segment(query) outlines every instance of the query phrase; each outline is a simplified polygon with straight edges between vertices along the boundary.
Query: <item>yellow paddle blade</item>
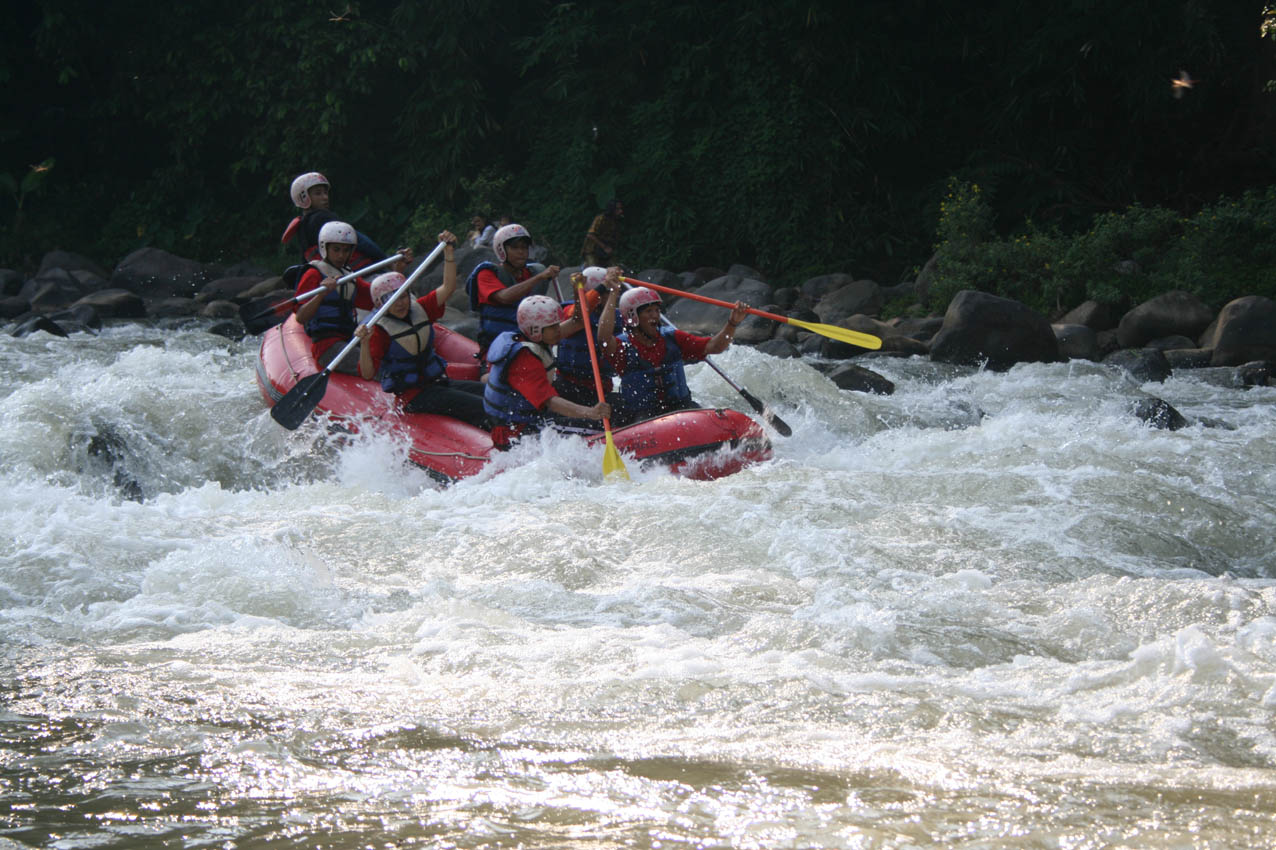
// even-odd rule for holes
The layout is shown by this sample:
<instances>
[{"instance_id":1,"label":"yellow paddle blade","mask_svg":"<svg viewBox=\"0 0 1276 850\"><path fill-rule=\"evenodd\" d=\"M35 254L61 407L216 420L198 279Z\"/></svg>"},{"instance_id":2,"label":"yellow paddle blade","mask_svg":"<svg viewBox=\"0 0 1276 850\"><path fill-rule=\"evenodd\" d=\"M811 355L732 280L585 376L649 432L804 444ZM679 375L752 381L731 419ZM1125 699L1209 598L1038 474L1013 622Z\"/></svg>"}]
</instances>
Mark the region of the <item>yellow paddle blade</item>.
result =
<instances>
[{"instance_id":1,"label":"yellow paddle blade","mask_svg":"<svg viewBox=\"0 0 1276 850\"><path fill-rule=\"evenodd\" d=\"M880 349L882 344L881 339L872 335L836 326L826 324L807 322L788 317L788 323L826 337L867 349L874 350Z\"/></svg>"},{"instance_id":2,"label":"yellow paddle blade","mask_svg":"<svg viewBox=\"0 0 1276 850\"><path fill-rule=\"evenodd\" d=\"M605 451L603 463L604 478L609 480L615 478L629 480L629 476L626 468L614 442L611 430L607 428L605 432Z\"/></svg>"}]
</instances>

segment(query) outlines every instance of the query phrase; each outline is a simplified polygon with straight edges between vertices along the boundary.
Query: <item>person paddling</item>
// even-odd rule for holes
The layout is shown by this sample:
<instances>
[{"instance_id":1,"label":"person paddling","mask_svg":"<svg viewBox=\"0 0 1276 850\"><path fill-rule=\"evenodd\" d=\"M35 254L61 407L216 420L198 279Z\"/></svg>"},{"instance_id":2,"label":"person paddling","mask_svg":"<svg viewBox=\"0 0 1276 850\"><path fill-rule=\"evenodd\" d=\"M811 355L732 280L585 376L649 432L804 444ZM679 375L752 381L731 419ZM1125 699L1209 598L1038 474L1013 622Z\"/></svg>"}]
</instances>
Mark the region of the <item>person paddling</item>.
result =
<instances>
[{"instance_id":1,"label":"person paddling","mask_svg":"<svg viewBox=\"0 0 1276 850\"><path fill-rule=\"evenodd\" d=\"M537 273L528 268L528 259L532 242L529 232L520 224L509 224L496 230L492 246L500 265L488 262L480 263L466 280L465 288L470 300L471 310L480 316L480 328L477 340L481 355L485 357L489 346L502 333L518 331L517 311L521 301L555 278L561 269L558 265L552 265Z\"/></svg>"},{"instance_id":2,"label":"person paddling","mask_svg":"<svg viewBox=\"0 0 1276 850\"><path fill-rule=\"evenodd\" d=\"M684 363L702 361L706 356L719 353L730 345L736 329L748 314L746 305L739 301L735 303L722 330L712 337L696 335L667 327L662 328L660 320L661 301L658 293L644 287L634 287L620 296L619 307L627 331L617 336L600 320L599 331L603 351L621 381L619 407L613 421L626 424L676 410L697 407L687 386Z\"/></svg>"},{"instance_id":3,"label":"person paddling","mask_svg":"<svg viewBox=\"0 0 1276 850\"><path fill-rule=\"evenodd\" d=\"M340 284L339 278L350 273L349 262L358 242L354 227L345 222L331 221L324 225L319 234L319 258L310 261L308 269L298 279L296 294L300 296L322 286L329 291L325 295L310 298L298 304L294 314L311 338L315 357L319 367L329 366L331 360L352 337L357 319L356 309L371 310L375 308L372 302L369 283L361 277ZM358 366L353 358L346 358L333 369L348 374L358 374ZM401 270L405 260L395 265Z\"/></svg>"},{"instance_id":4,"label":"person paddling","mask_svg":"<svg viewBox=\"0 0 1276 850\"><path fill-rule=\"evenodd\" d=\"M553 416L600 421L610 416L610 405L600 401L588 406L570 401L558 394L553 387L554 357L550 349L559 342L565 327L570 331L581 325L578 317L561 324L561 306L548 296L532 295L522 300L517 309L518 331L500 333L489 347L488 358L491 365L484 395L485 409L497 424L492 429L493 444L500 449L508 448L520 435L534 432L553 421Z\"/></svg>"},{"instance_id":5,"label":"person paddling","mask_svg":"<svg viewBox=\"0 0 1276 850\"><path fill-rule=\"evenodd\" d=\"M374 326L361 325L353 332L362 342L359 359L359 373L366 379L379 378L383 390L396 394L406 413L432 413L454 417L477 427L486 427L487 418L482 399L484 388L482 382L447 378L447 362L435 351L433 323L444 314L447 300L457 286L457 271L454 250L457 237L445 230L437 238L445 244L443 281L439 287L414 300L406 289ZM404 284L402 273L390 272L376 277L371 283L371 300L377 308L382 305Z\"/></svg>"},{"instance_id":6,"label":"person paddling","mask_svg":"<svg viewBox=\"0 0 1276 850\"><path fill-rule=\"evenodd\" d=\"M303 260L307 262L320 258L319 247L319 234L325 224L340 220L330 207L331 197L331 187L327 178L319 172L309 172L300 175L294 179L290 187L290 197L300 213L287 227L282 240L285 245L294 238L298 239ZM357 241L349 262L350 268L356 270L384 259L387 255L374 241L361 232L356 231ZM410 249L404 248L395 253L403 254L410 263L413 257Z\"/></svg>"},{"instance_id":7,"label":"person paddling","mask_svg":"<svg viewBox=\"0 0 1276 850\"><path fill-rule=\"evenodd\" d=\"M554 388L563 397L573 402L588 405L598 400L587 339L582 326L580 331L563 336L557 347L557 367ZM589 288L584 297L587 306L595 341L601 348L599 328L603 320L609 321L608 328L613 330L619 315L617 307L621 270L618 266L607 269L594 266L583 269L581 273ZM600 373L605 392L610 396L613 373L609 362L600 353L599 358ZM564 318L573 318L579 307L574 300L564 304Z\"/></svg>"}]
</instances>

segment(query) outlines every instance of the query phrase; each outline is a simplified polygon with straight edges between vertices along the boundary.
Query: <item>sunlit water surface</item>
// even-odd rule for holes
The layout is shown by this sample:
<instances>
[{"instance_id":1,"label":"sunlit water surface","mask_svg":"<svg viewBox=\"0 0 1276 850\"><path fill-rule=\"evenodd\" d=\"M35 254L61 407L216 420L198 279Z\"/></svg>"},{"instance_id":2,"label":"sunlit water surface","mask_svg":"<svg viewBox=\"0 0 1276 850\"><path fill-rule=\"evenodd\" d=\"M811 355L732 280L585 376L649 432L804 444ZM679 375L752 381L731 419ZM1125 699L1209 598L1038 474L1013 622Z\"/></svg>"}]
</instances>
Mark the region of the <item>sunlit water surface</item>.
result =
<instances>
[{"instance_id":1,"label":"sunlit water surface","mask_svg":"<svg viewBox=\"0 0 1276 850\"><path fill-rule=\"evenodd\" d=\"M94 336L0 338L0 495L6 532L0 547L0 847L910 848L1266 847L1276 845L1276 388L1235 389L1221 371L1188 372L1142 387L1095 364L1026 365L1001 375L894 358L863 361L899 387L885 398L840 391L808 363L732 349L718 363L794 427L792 439L775 438L775 460L721 481L698 483L632 467L632 483L603 483L600 451L560 436L520 447L478 478L441 490L385 436L344 444L315 426L288 433L269 419L254 384L255 339L232 343L196 325L164 330L128 323ZM1194 424L1177 432L1151 430L1127 411L1149 392L1168 400ZM701 403L749 410L725 382L698 365L690 382Z\"/></svg>"}]
</instances>

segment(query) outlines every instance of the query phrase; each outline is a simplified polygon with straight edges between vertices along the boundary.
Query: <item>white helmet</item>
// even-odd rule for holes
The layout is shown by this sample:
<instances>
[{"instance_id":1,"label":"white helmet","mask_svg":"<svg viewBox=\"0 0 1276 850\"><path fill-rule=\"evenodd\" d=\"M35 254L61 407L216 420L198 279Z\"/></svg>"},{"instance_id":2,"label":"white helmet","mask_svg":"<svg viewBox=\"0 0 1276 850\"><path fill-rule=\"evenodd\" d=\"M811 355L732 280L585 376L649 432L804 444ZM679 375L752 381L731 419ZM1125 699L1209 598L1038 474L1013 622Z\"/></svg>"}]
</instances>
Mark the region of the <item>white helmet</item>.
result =
<instances>
[{"instance_id":1,"label":"white helmet","mask_svg":"<svg viewBox=\"0 0 1276 850\"><path fill-rule=\"evenodd\" d=\"M506 242L519 238L526 238L531 241L530 233L520 224L509 224L498 229L494 235L492 241L493 249L499 261L504 263L506 259L506 254L504 246Z\"/></svg>"},{"instance_id":2,"label":"white helmet","mask_svg":"<svg viewBox=\"0 0 1276 850\"><path fill-rule=\"evenodd\" d=\"M622 317L627 324L637 326L637 312L642 306L653 303L659 304L661 300L659 294L647 287L636 287L625 292L620 298L619 307Z\"/></svg>"},{"instance_id":3,"label":"white helmet","mask_svg":"<svg viewBox=\"0 0 1276 850\"><path fill-rule=\"evenodd\" d=\"M522 336L533 342L541 342L542 332L545 327L556 325L560 322L560 305L551 297L540 295L532 295L521 301L517 310L517 322Z\"/></svg>"},{"instance_id":4,"label":"white helmet","mask_svg":"<svg viewBox=\"0 0 1276 850\"><path fill-rule=\"evenodd\" d=\"M327 245L331 243L339 244L356 245L358 240L356 232L350 224L338 221L330 221L322 226L319 233L318 241L320 254L323 259L327 260Z\"/></svg>"},{"instance_id":5,"label":"white helmet","mask_svg":"<svg viewBox=\"0 0 1276 850\"><path fill-rule=\"evenodd\" d=\"M317 172L309 172L296 177L291 185L290 196L296 206L302 209L308 209L311 205L311 199L308 191L313 187L319 185L330 185L326 177Z\"/></svg>"},{"instance_id":6,"label":"white helmet","mask_svg":"<svg viewBox=\"0 0 1276 850\"><path fill-rule=\"evenodd\" d=\"M581 274L585 279L587 289L593 289L602 286L604 282L607 269L596 266L591 266L582 269Z\"/></svg>"},{"instance_id":7,"label":"white helmet","mask_svg":"<svg viewBox=\"0 0 1276 850\"><path fill-rule=\"evenodd\" d=\"M405 282L405 277L397 272L387 272L377 276L371 281L370 292L373 303L377 307L381 307L399 288Z\"/></svg>"}]
</instances>

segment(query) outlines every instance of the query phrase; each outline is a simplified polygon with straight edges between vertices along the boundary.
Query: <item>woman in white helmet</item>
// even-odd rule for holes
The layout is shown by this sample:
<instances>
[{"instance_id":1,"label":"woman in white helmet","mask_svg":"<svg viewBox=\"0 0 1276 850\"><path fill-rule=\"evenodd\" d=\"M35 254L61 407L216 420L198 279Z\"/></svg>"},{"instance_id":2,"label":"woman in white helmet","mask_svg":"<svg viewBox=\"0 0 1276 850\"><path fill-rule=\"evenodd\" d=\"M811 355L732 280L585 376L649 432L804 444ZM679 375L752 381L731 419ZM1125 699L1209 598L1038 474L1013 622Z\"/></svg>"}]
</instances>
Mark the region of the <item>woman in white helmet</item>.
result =
<instances>
[{"instance_id":1,"label":"woman in white helmet","mask_svg":"<svg viewBox=\"0 0 1276 850\"><path fill-rule=\"evenodd\" d=\"M559 265L552 265L535 274L528 267L528 259L532 242L529 232L520 224L510 224L502 227L493 235L492 245L499 264L485 262L478 265L466 280L465 287L470 299L471 310L480 316L480 329L478 340L481 352L485 354L488 347L499 334L518 331L517 310L520 302L528 296L540 290L557 276L560 270Z\"/></svg>"},{"instance_id":2,"label":"woman in white helmet","mask_svg":"<svg viewBox=\"0 0 1276 850\"><path fill-rule=\"evenodd\" d=\"M484 395L484 407L496 424L492 429L493 444L505 449L521 434L534 432L552 420L551 413L560 417L601 421L610 415L610 406L603 402L588 406L572 402L560 396L553 388L554 357L550 349L559 341L567 324L569 330L580 324L579 317L563 323L560 304L547 296L533 295L522 300L517 309L518 330L503 332L491 343L488 353L491 366Z\"/></svg>"},{"instance_id":3,"label":"woman in white helmet","mask_svg":"<svg viewBox=\"0 0 1276 850\"><path fill-rule=\"evenodd\" d=\"M394 393L406 412L447 415L481 428L488 424L482 397L484 389L482 382L447 378L446 361L435 351L433 323L444 315L447 300L456 289L457 273L454 251L456 236L445 230L437 238L445 245L443 284L416 300L405 290L375 326L359 325L354 332L361 340L359 370L364 379L379 377L383 391ZM378 308L398 290L404 281L402 273L392 272L379 275L372 281L371 298Z\"/></svg>"},{"instance_id":4,"label":"woman in white helmet","mask_svg":"<svg viewBox=\"0 0 1276 850\"><path fill-rule=\"evenodd\" d=\"M331 188L328 179L320 172L307 172L296 177L291 184L289 194L294 204L300 211L284 232L282 241L285 245L297 235L303 259L308 262L320 257L319 246L319 234L324 225L340 219L330 208ZM361 232L355 231L357 239L355 249L349 261L350 267L356 270L364 266L384 259L387 255L375 242ZM412 258L410 250L402 249L396 253L404 253L409 262Z\"/></svg>"},{"instance_id":5,"label":"woman in white helmet","mask_svg":"<svg viewBox=\"0 0 1276 850\"><path fill-rule=\"evenodd\" d=\"M328 366L332 359L351 338L355 331L358 309L374 310L369 283L360 277L339 285L339 278L350 273L349 263L357 243L357 236L353 227L346 222L332 221L324 225L319 236L319 258L312 260L297 282L297 296L322 286L328 293L300 302L295 311L297 321L303 325L311 338L315 357L320 366ZM334 369L350 374L357 374L357 365L352 358L346 358Z\"/></svg>"},{"instance_id":6,"label":"woman in white helmet","mask_svg":"<svg viewBox=\"0 0 1276 850\"><path fill-rule=\"evenodd\" d=\"M620 401L614 422L625 424L645 419L670 411L697 407L687 386L684 363L698 361L724 350L730 345L737 327L748 314L746 305L739 301L735 303L724 327L714 337L700 336L661 325L661 299L654 290L636 286L621 296L619 306L627 330L618 336L600 322L599 336L605 354L621 381Z\"/></svg>"}]
</instances>

